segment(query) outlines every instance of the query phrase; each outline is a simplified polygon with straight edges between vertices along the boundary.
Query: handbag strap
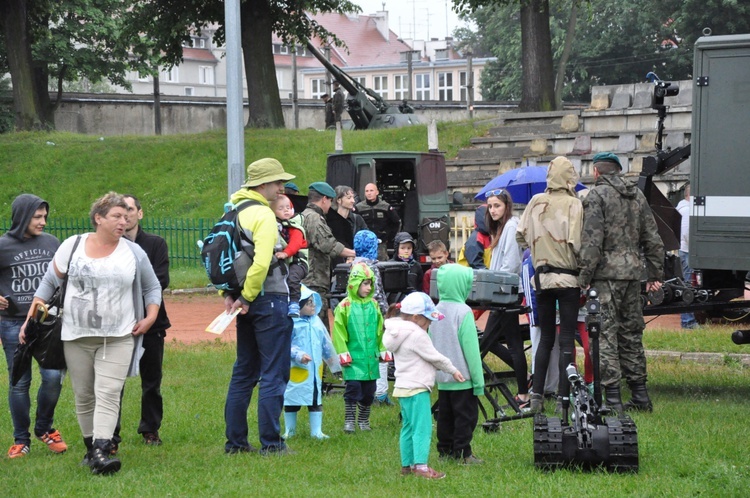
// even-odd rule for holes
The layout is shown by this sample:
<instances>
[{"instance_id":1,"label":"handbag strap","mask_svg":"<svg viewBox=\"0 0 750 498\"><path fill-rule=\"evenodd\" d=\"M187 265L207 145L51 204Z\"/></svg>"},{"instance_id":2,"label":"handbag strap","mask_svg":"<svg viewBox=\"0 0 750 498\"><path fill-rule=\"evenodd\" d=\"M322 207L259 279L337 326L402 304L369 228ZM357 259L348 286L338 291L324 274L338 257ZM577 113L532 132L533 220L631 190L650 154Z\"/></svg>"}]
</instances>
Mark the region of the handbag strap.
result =
<instances>
[{"instance_id":1,"label":"handbag strap","mask_svg":"<svg viewBox=\"0 0 750 498\"><path fill-rule=\"evenodd\" d=\"M70 257L68 264L68 270L65 275L61 289L59 310L62 311L64 304L66 289L68 281L68 277L70 269L70 263L77 248L79 244L81 239L80 233L77 237L71 252Z\"/></svg>"}]
</instances>

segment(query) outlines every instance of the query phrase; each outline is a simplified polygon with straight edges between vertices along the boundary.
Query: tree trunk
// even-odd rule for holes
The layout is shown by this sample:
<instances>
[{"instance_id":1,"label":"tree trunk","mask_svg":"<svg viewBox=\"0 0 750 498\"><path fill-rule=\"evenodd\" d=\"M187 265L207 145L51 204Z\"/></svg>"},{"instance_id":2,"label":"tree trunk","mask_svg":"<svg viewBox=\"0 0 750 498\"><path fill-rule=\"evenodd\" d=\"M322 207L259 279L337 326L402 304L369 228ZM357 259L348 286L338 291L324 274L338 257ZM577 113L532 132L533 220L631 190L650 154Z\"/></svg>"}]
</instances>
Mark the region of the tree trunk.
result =
<instances>
[{"instance_id":1,"label":"tree trunk","mask_svg":"<svg viewBox=\"0 0 750 498\"><path fill-rule=\"evenodd\" d=\"M243 58L248 90L249 116L247 128L284 128L284 123L272 49L272 26L271 11L267 0L249 2L243 2L241 6L241 21Z\"/></svg>"},{"instance_id":2,"label":"tree trunk","mask_svg":"<svg viewBox=\"0 0 750 498\"><path fill-rule=\"evenodd\" d=\"M3 31L6 45L8 63L12 82L16 130L20 131L46 129L49 125L45 119L44 107L36 90L31 48L31 39L28 29L27 19L28 9L27 0L5 0L0 2L0 27Z\"/></svg>"},{"instance_id":3,"label":"tree trunk","mask_svg":"<svg viewBox=\"0 0 750 498\"><path fill-rule=\"evenodd\" d=\"M554 84L554 78L549 21L549 0L521 0L522 61L523 69L523 81L522 98L518 109L523 112L550 111L555 109Z\"/></svg>"},{"instance_id":4,"label":"tree trunk","mask_svg":"<svg viewBox=\"0 0 750 498\"><path fill-rule=\"evenodd\" d=\"M562 109L562 95L565 79L566 66L571 54L577 19L578 1L573 2L567 27L563 51L559 60L555 83L555 101L557 109Z\"/></svg>"}]
</instances>

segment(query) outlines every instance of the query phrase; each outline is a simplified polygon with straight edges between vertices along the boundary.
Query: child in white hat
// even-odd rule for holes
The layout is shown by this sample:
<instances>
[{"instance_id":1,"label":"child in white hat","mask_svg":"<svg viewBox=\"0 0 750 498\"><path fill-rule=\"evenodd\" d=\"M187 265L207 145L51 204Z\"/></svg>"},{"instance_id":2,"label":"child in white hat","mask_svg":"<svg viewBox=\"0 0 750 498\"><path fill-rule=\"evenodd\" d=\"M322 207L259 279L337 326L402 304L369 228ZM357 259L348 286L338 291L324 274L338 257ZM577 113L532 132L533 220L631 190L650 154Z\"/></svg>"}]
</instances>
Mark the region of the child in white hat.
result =
<instances>
[{"instance_id":1,"label":"child in white hat","mask_svg":"<svg viewBox=\"0 0 750 498\"><path fill-rule=\"evenodd\" d=\"M393 353L395 366L395 382L393 396L399 399L402 418L402 426L400 440L402 475L414 474L428 479L440 479L445 477L445 473L435 471L427 465L431 443L432 427L430 393L435 382L436 370L441 370L450 374L459 382L466 380L446 357L437 352L427 334L429 323L443 318L428 295L421 292L414 292L405 297L402 302L391 306L386 317L383 345Z\"/></svg>"}]
</instances>

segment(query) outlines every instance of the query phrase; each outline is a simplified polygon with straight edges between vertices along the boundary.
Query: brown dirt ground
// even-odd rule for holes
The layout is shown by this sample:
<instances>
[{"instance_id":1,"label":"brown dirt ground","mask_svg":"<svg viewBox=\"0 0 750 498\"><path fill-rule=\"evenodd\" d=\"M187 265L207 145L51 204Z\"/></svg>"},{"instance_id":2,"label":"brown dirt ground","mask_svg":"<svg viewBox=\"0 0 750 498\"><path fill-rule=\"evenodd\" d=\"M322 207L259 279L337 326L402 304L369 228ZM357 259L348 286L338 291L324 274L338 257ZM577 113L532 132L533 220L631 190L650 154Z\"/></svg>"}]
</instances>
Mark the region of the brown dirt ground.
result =
<instances>
[{"instance_id":1,"label":"brown dirt ground","mask_svg":"<svg viewBox=\"0 0 750 498\"><path fill-rule=\"evenodd\" d=\"M205 332L205 328L211 323L213 319L223 311L223 300L215 294L167 294L164 298L168 313L172 326L168 331L167 341L174 341L185 344L190 344L203 341L211 341L218 340L232 342L236 340L236 330L232 324L220 335ZM680 315L666 315L655 318L646 316L647 328L656 328L679 329L680 325ZM480 328L484 325L487 313L479 321Z\"/></svg>"}]
</instances>

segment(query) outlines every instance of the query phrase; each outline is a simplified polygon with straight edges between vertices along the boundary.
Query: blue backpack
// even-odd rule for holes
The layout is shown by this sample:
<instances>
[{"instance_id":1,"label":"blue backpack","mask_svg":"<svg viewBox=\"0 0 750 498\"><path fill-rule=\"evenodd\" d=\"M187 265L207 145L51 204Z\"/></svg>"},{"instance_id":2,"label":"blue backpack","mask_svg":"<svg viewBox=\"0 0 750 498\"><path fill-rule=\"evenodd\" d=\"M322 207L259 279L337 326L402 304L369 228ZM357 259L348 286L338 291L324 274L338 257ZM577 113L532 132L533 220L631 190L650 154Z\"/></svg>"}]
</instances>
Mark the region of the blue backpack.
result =
<instances>
[{"instance_id":1,"label":"blue backpack","mask_svg":"<svg viewBox=\"0 0 750 498\"><path fill-rule=\"evenodd\" d=\"M257 200L247 200L235 205L231 205L205 238L201 248L201 260L211 284L217 289L232 292L239 292L243 287L247 272L252 264L254 255L254 242L247 237L239 224L238 216L241 211L248 207L262 204Z\"/></svg>"}]
</instances>

